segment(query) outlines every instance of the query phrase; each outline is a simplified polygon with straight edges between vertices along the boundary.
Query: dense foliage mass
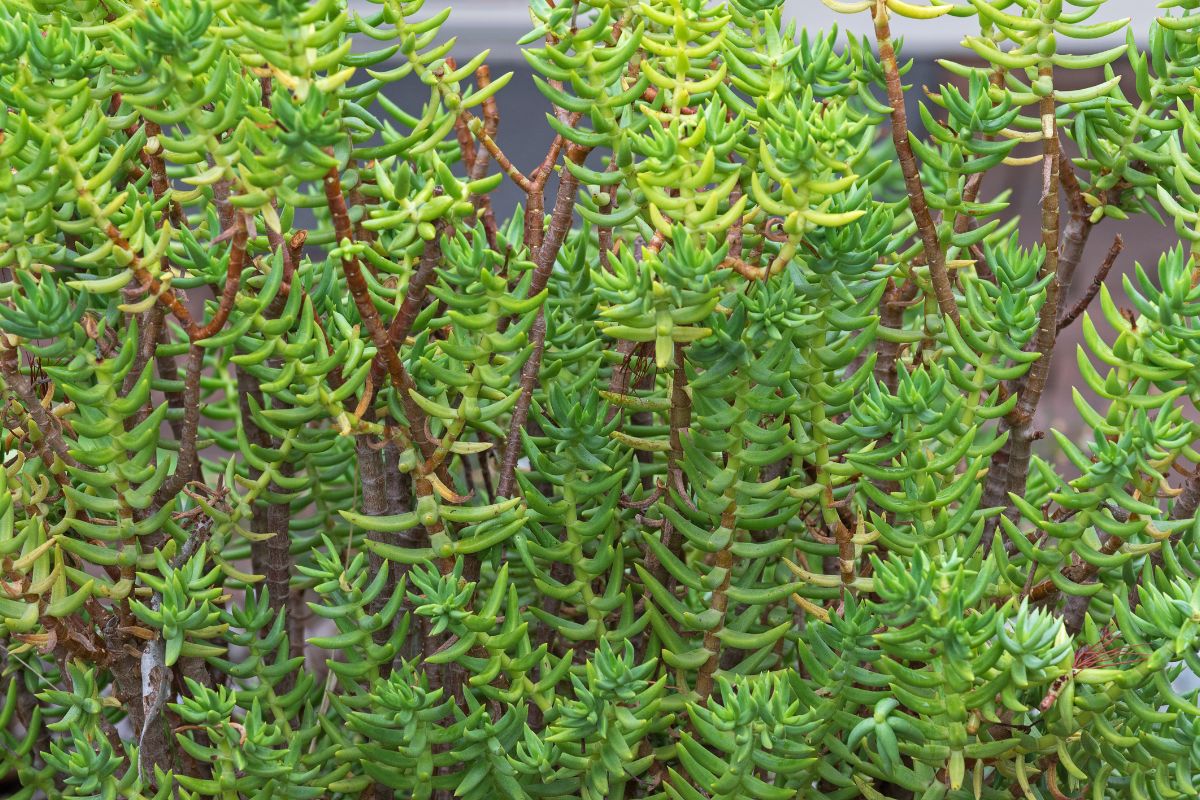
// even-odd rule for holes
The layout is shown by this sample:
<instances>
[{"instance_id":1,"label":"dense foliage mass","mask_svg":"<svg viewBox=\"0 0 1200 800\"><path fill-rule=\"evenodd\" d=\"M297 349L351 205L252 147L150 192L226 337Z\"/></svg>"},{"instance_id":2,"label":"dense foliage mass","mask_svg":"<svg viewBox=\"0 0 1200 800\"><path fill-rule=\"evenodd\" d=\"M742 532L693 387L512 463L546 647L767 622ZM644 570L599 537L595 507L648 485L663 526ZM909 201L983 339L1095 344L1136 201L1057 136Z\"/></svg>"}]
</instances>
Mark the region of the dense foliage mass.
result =
<instances>
[{"instance_id":1,"label":"dense foliage mass","mask_svg":"<svg viewBox=\"0 0 1200 800\"><path fill-rule=\"evenodd\" d=\"M1200 625L1197 440L1200 201L1200 1L1168 0L1144 51L1099 0L826 0L838 10L873 18L874 38L796 32L774 0L531 0L533 29L522 42L556 138L543 162L529 172L503 155L499 90L482 56L454 61L444 21L414 0L348 6L336 0L1 0L0 14L0 359L4 429L0 503L0 766L18 798L452 798L1172 798L1196 796L1200 775L1200 706L1172 683L1195 658ZM908 100L925 133L910 135L892 25L938 25L942 14L975 17L979 32L944 86ZM1172 224L1186 243L1122 281L1133 310L1121 309L1104 282L1121 246L1084 248L1107 219L1145 213ZM1087 347L1055 357L1083 375L1075 403L1084 438L1034 427L1060 328L1081 324ZM1006 193L982 177L1005 162L1041 182L1042 210L1020 242ZM528 198L509 220L488 198L501 181L513 181Z\"/></svg>"}]
</instances>

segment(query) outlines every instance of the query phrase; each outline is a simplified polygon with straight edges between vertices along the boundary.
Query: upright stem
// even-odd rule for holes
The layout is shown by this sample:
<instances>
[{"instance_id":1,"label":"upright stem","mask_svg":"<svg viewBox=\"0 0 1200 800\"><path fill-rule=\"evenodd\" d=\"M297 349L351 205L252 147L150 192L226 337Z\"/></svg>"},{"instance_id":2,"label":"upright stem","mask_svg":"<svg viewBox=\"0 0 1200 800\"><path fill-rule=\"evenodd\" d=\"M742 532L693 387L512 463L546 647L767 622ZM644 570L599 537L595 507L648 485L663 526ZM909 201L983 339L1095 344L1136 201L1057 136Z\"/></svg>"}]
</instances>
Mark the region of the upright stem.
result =
<instances>
[{"instance_id":1,"label":"upright stem","mask_svg":"<svg viewBox=\"0 0 1200 800\"><path fill-rule=\"evenodd\" d=\"M399 356L398 349L384 326L370 294L370 290L357 258L351 254L342 258L343 272L360 317L383 358L389 376L407 418L409 438L415 443L425 459L430 459L437 450L437 443L432 439L426 415L413 398L417 388ZM325 176L324 189L338 242L353 242L354 234L340 181L338 170L334 166ZM462 667L456 664L447 664L443 671L445 678L443 683L450 695L461 697ZM417 499L434 495L434 489L427 472L423 469L414 479ZM454 484L443 463L436 468L439 477L448 489ZM453 568L452 560L442 559L438 565L443 574L448 574ZM427 530L431 537L445 530L440 521ZM476 557L467 557L468 562L474 561Z\"/></svg>"},{"instance_id":2,"label":"upright stem","mask_svg":"<svg viewBox=\"0 0 1200 800\"><path fill-rule=\"evenodd\" d=\"M547 284L559 252L567 234L571 227L575 202L579 186L579 179L570 171L564 168L560 173L559 184L549 226L545 238L535 251L535 269L528 296L536 295L541 292ZM576 164L582 164L589 150L572 145L567 151L567 158Z\"/></svg>"},{"instance_id":3,"label":"upright stem","mask_svg":"<svg viewBox=\"0 0 1200 800\"><path fill-rule=\"evenodd\" d=\"M265 543L265 576L270 595L270 608L277 613L284 612L288 613L290 644L293 648L303 642L294 641L295 626L301 621L290 614L294 609L290 582L292 569L290 526L291 518L290 497L282 487L272 481L267 492L276 497L270 497L266 512L267 530L273 534ZM291 477L294 472L294 465L286 458L278 468L278 474L284 478ZM294 675L289 675L277 691L284 693L290 690Z\"/></svg>"},{"instance_id":4,"label":"upright stem","mask_svg":"<svg viewBox=\"0 0 1200 800\"><path fill-rule=\"evenodd\" d=\"M705 704L711 695L714 685L714 675L721 661L722 643L720 637L728 605L728 595L733 565L732 542L712 556L712 566L716 569L722 570L722 580L719 586L712 592L709 607L720 615L720 622L705 633L703 641L705 648L710 654L707 660L700 668L697 675L696 690L701 704ZM721 527L732 531L736 523L736 504L731 502L722 515Z\"/></svg>"},{"instance_id":5,"label":"upright stem","mask_svg":"<svg viewBox=\"0 0 1200 800\"><path fill-rule=\"evenodd\" d=\"M511 416L496 494L501 497L511 497L515 487L515 472L520 444L520 432L525 428L533 393L537 386L545 346L546 328L544 308L539 308L537 317L530 332L533 352L521 371L520 395ZM535 268L529 291L530 297L538 294L546 287L559 252L571 225L579 181L569 170L563 169L560 176L558 191L547 234L535 250ZM589 151L573 145L567 149L567 158L578 164L582 163Z\"/></svg>"},{"instance_id":6,"label":"upright stem","mask_svg":"<svg viewBox=\"0 0 1200 800\"><path fill-rule=\"evenodd\" d=\"M899 68L891 38L888 8L883 0L877 0L873 14L881 64L884 72L891 113L891 133L910 202L910 208L917 225L938 304L942 314L958 324L959 313L948 272L936 225L933 220L927 202L915 155L910 142L906 117L904 93Z\"/></svg>"},{"instance_id":7,"label":"upright stem","mask_svg":"<svg viewBox=\"0 0 1200 800\"><path fill-rule=\"evenodd\" d=\"M263 398L257 380L242 368L238 368L236 377L239 406L239 422L249 443L265 449L271 447L271 437L257 425L253 417L249 400L253 398L261 409L263 405ZM268 511L266 503L260 499L255 501L251 509L250 530L257 534L263 534L269 531ZM251 541L251 568L255 574L265 575L268 558L266 541ZM256 481L262 473L253 466L249 466L249 480ZM272 604L276 601L271 597Z\"/></svg>"},{"instance_id":8,"label":"upright stem","mask_svg":"<svg viewBox=\"0 0 1200 800\"><path fill-rule=\"evenodd\" d=\"M182 417L186 414L184 396L184 391L176 388L168 388L163 391L169 410L173 413L168 420L168 424L176 441L183 441L183 422ZM155 358L155 364L158 375L165 382L173 386L178 384L179 378L178 366L174 356L159 352L156 345ZM168 327L164 324L159 326L158 346L165 346L171 343Z\"/></svg>"},{"instance_id":9,"label":"upright stem","mask_svg":"<svg viewBox=\"0 0 1200 800\"><path fill-rule=\"evenodd\" d=\"M1020 425L1030 423L1046 385L1057 333L1057 315L1062 285L1058 278L1059 254L1059 145L1055 115L1055 102L1051 95L1041 101L1043 136L1042 242L1045 249L1045 258L1041 271L1041 278L1050 277L1040 315L1035 348L1041 356L1032 366L1014 412L1010 420ZM1045 67L1040 71L1043 77L1052 78L1052 67Z\"/></svg>"},{"instance_id":10,"label":"upright stem","mask_svg":"<svg viewBox=\"0 0 1200 800\"><path fill-rule=\"evenodd\" d=\"M122 394L126 396L133 391L147 364L154 358L165 315L165 309L157 303L140 315L138 330L138 343L134 361L122 384ZM151 410L151 403L146 403L125 421L126 430L131 430L147 418ZM130 284L127 289L134 288Z\"/></svg>"},{"instance_id":11,"label":"upright stem","mask_svg":"<svg viewBox=\"0 0 1200 800\"><path fill-rule=\"evenodd\" d=\"M153 147L147 146L143 150L147 160L151 177L151 185L156 201L161 199L168 194L171 189L161 146ZM181 227L184 221L182 208L176 200L170 199L168 203L168 215L173 227L177 228ZM148 141L161 135L161 128L159 124L147 119L143 123Z\"/></svg>"},{"instance_id":12,"label":"upright stem","mask_svg":"<svg viewBox=\"0 0 1200 800\"><path fill-rule=\"evenodd\" d=\"M511 417L500 468L500 476L496 491L499 498L506 498L513 496L516 484L516 464L519 459L520 449L520 434L526 423L533 392L536 387L545 346L546 326L544 309L539 308L530 333L533 344L533 351L522 368L520 386L521 395L518 400Z\"/></svg>"},{"instance_id":13,"label":"upright stem","mask_svg":"<svg viewBox=\"0 0 1200 800\"><path fill-rule=\"evenodd\" d=\"M197 450L197 440L200 412L201 371L203 364L203 349L193 344L189 350L185 370L184 390L181 399L184 412L180 430L178 459L173 473L156 493L156 502L160 507L171 500L190 481L200 479L200 468ZM247 406L243 420L249 420L249 410ZM239 370L239 383L244 373ZM249 425L255 424L250 420Z\"/></svg>"},{"instance_id":14,"label":"upright stem","mask_svg":"<svg viewBox=\"0 0 1200 800\"><path fill-rule=\"evenodd\" d=\"M1060 147L1058 152L1059 178L1069 213L1068 221L1062 232L1058 268L1058 282L1062 288L1062 298L1066 299L1069 295L1077 268L1080 263L1091 232L1094 226L1090 219L1091 209L1087 204L1070 160Z\"/></svg>"},{"instance_id":15,"label":"upright stem","mask_svg":"<svg viewBox=\"0 0 1200 800\"><path fill-rule=\"evenodd\" d=\"M165 645L163 636L159 635L146 643L141 655L141 669L143 712L143 722L138 735L139 760L138 767L142 779L153 786L156 782L154 766L169 771L175 748L173 738L170 734L165 712L167 704L171 697L171 671L165 664ZM180 568L194 555L207 538L208 527L201 521L169 564L172 570ZM154 591L148 606L155 612L161 607L162 594Z\"/></svg>"},{"instance_id":16,"label":"upright stem","mask_svg":"<svg viewBox=\"0 0 1200 800\"><path fill-rule=\"evenodd\" d=\"M360 496L360 507L363 514L369 517L388 515L389 511L385 470L394 469L399 476L396 465L387 463L382 448L377 446L372 436L360 433L355 440ZM369 608L370 613L378 613L394 595L397 589L396 572L386 565L383 559L372 551L368 553L372 575L387 569L389 573L385 588L372 602ZM366 530L367 539L399 545L399 534L389 534L374 530ZM382 645L390 638L394 628L390 623L376 631L373 638L377 644Z\"/></svg>"},{"instance_id":17,"label":"upright stem","mask_svg":"<svg viewBox=\"0 0 1200 800\"><path fill-rule=\"evenodd\" d=\"M987 507L1007 505L1008 492L1022 492L1027 477L1032 444L1039 435L1033 428L1033 419L1047 382L1058 330L1058 317L1062 287L1058 278L1060 247L1059 209L1060 171L1060 146L1055 115L1055 102L1052 93L1041 99L1043 156L1042 163L1042 243L1046 250L1040 276L1050 278L1046 288L1046 297L1040 311L1038 328L1033 347L1040 357L1034 362L1021 388L1016 405L1003 421L1009 432L1009 439L993 458L986 483L982 502ZM983 545L986 550L992 545L998 520L989 520L983 539ZM1040 76L1052 82L1053 68L1047 64L1040 69ZM1005 513L1015 516L1018 511L1010 505Z\"/></svg>"},{"instance_id":18,"label":"upright stem","mask_svg":"<svg viewBox=\"0 0 1200 800\"><path fill-rule=\"evenodd\" d=\"M381 464L384 480L385 514L398 515L411 511L413 504L413 489L411 477L399 470L400 451L396 444L389 439L381 451ZM409 659L415 658L420 652L421 642L425 640L426 618L413 614L410 620L409 634L402 644L398 657ZM393 535L392 543L402 547L415 548L421 546L427 537L423 527L419 526ZM390 566L391 574L390 585L397 586L411 567L393 562ZM412 612L412 604L406 599L403 607L405 611Z\"/></svg>"}]
</instances>

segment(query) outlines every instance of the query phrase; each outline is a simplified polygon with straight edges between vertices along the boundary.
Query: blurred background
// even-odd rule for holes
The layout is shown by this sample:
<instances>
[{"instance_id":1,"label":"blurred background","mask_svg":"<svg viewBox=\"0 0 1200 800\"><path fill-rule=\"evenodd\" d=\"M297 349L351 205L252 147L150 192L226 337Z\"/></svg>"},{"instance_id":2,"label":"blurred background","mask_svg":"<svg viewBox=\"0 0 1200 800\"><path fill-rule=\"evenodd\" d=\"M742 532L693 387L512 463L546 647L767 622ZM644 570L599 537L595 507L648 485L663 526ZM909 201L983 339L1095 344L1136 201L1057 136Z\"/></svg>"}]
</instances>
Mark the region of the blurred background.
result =
<instances>
[{"instance_id":1,"label":"blurred background","mask_svg":"<svg viewBox=\"0 0 1200 800\"><path fill-rule=\"evenodd\" d=\"M434 13L448 6L454 10L447 28L457 34L464 53L490 49L495 59L518 60L520 56L515 43L530 27L526 0L429 0L425 8ZM972 32L975 20L944 17L932 22L898 20L894 23L895 33L904 36L911 55L939 57L955 52L963 34ZM827 29L834 25L863 34L871 32L868 14L850 15L838 14L827 8L821 0L788 0L785 11L802 26L812 29ZM1143 38L1150 23L1158 13L1155 0L1110 0L1093 19L1131 18L1138 38Z\"/></svg>"},{"instance_id":2,"label":"blurred background","mask_svg":"<svg viewBox=\"0 0 1200 800\"><path fill-rule=\"evenodd\" d=\"M536 89L516 42L532 28L526 0L428 0L421 14L433 14L449 6L453 11L442 29L443 35L458 37L453 52L461 64L486 48L493 77L512 71L512 81L497 95L501 119L497 141L517 166L527 172L542 161L553 135L544 120L550 105ZM1106 282L1119 305L1125 305L1120 275L1131 271L1134 261L1141 262L1152 275L1160 255L1179 241L1173 230L1143 216L1127 222L1104 221L1093 231L1067 307L1084 294L1116 234L1124 236L1126 248ZM975 55L961 45L962 37L978 31L976 19L947 16L928 21L893 18L893 35L903 39L902 54L915 61L905 81L918 87L935 87L952 79L936 62L943 57L972 64ZM1075 358L1080 326L1078 322L1062 332L1049 387L1039 407L1038 426L1056 429L1085 442L1092 434L1083 428L1072 401L1071 389L1080 383ZM1039 237L1040 165L1020 168L1005 168L987 178L984 195L989 198L1007 187L1013 191L1009 213L1021 215L1021 236L1026 245L1036 244ZM809 31L828 30L835 26L860 36L872 34L870 14L838 15L818 0L790 0L785 7L787 15ZM1144 45L1151 22L1160 14L1153 0L1109 0L1089 21L1128 18L1136 40ZM1124 43L1125 33L1088 42L1063 41L1060 46L1075 53L1105 49ZM416 107L427 99L428 89L413 80L400 85L398 101L405 107ZM1060 71L1059 85L1067 89L1093 85L1104 79L1096 73ZM497 212L508 216L522 197L508 181L495 196ZM909 93L909 121L918 132L917 92ZM369 5L361 0L351 0L351 7L361 2L365 14Z\"/></svg>"}]
</instances>

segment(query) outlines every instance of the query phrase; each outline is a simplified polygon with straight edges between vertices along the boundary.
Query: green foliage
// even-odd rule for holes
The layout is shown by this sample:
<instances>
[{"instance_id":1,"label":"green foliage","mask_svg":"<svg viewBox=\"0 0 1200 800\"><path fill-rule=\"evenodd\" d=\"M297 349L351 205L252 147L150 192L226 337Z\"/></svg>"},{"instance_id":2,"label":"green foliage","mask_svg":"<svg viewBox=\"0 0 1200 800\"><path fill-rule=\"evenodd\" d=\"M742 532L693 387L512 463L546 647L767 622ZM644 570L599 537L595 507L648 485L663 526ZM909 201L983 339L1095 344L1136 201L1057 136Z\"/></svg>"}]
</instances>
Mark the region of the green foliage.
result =
<instances>
[{"instance_id":1,"label":"green foliage","mask_svg":"<svg viewBox=\"0 0 1200 800\"><path fill-rule=\"evenodd\" d=\"M666 800L1184 798L1200 786L1200 696L1176 680L1200 671L1199 372L1200 127L1195 120L1200 3L1167 1L1143 48L1100 0L826 0L835 10L873 18L873 39L797 30L776 0L533 0L524 50L556 141L529 172L504 155L500 105L511 74L491 76L486 54L463 56L422 1L162 0L148 4L0 1L0 636L0 773L16 798L662 798ZM975 19L966 64L943 62L948 81L911 106L925 133L910 132L894 32L950 14ZM1141 213L1172 226L1184 243L1121 278L1127 311L1104 268L1085 277L1084 245L1106 222ZM1081 325L1075 421L1047 436L1035 426L1060 327ZM1003 166L1040 172L1041 220L1020 221L989 174ZM526 196L510 216L490 196L507 179ZM1091 279L1093 288L1072 308L1067 292Z\"/></svg>"}]
</instances>

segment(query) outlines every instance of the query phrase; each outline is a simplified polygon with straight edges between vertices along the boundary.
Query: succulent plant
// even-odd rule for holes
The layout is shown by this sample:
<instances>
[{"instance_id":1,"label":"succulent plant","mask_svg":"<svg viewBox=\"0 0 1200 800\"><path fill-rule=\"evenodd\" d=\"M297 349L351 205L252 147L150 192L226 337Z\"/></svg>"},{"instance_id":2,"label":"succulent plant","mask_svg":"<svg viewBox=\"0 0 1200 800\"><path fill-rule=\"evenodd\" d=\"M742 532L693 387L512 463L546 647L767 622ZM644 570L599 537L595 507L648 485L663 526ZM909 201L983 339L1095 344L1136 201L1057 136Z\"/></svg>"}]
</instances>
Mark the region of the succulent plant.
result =
<instances>
[{"instance_id":1,"label":"succulent plant","mask_svg":"<svg viewBox=\"0 0 1200 800\"><path fill-rule=\"evenodd\" d=\"M873 38L798 30L777 0L530 0L531 29L521 42L555 140L530 170L504 154L500 108L511 74L492 76L487 54L462 54L423 0L1 1L0 25L0 386L4 429L0 491L0 768L15 798L756 798L1181 798L1200 787L1200 696L1175 680L1200 668L1200 426L1200 288L1199 2L1169 0L1143 48L1100 0L825 0L833 9L872 20ZM963 63L943 62L947 82L911 105L897 35L950 14L976 20ZM1182 243L1123 277L1124 310L1109 289L1121 239L1094 265L1084 247L1111 220L1142 214L1173 226ZM1038 418L1061 329L1080 325L1075 429L1046 433ZM1041 218L1017 219L1006 191L983 180L1003 164L1039 175ZM521 206L504 210L492 196L503 181L521 191Z\"/></svg>"}]
</instances>

